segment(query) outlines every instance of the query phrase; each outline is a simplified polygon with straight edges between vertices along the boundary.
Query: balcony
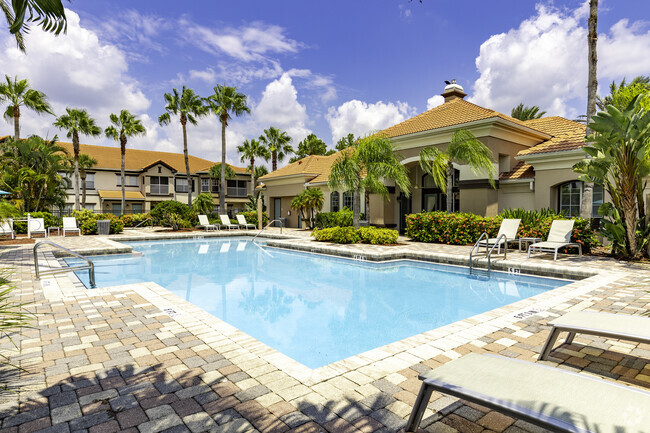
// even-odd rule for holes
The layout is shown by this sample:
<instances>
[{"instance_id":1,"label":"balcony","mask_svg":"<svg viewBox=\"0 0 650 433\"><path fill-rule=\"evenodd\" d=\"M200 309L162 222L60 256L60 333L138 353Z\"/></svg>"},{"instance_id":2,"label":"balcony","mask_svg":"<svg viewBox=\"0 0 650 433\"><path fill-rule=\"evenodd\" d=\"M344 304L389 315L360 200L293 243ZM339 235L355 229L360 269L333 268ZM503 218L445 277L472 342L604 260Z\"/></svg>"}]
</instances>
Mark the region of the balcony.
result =
<instances>
[{"instance_id":1,"label":"balcony","mask_svg":"<svg viewBox=\"0 0 650 433\"><path fill-rule=\"evenodd\" d=\"M227 196L232 197L246 197L247 195L247 188L245 187L227 187Z\"/></svg>"},{"instance_id":2,"label":"balcony","mask_svg":"<svg viewBox=\"0 0 650 433\"><path fill-rule=\"evenodd\" d=\"M169 195L169 185L161 184L151 184L150 187L150 194L153 195Z\"/></svg>"}]
</instances>

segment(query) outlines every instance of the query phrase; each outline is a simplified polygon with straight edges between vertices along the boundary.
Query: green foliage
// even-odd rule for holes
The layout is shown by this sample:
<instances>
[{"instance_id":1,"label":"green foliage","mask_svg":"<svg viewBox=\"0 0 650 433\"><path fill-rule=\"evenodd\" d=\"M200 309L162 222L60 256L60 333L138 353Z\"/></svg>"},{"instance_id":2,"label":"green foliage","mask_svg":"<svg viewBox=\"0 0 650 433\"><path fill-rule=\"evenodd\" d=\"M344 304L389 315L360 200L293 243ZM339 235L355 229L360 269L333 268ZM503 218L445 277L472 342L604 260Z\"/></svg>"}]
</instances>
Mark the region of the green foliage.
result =
<instances>
[{"instance_id":1,"label":"green foliage","mask_svg":"<svg viewBox=\"0 0 650 433\"><path fill-rule=\"evenodd\" d=\"M195 213L209 215L213 213L214 209L214 201L211 193L200 193L193 201L192 207Z\"/></svg>"},{"instance_id":2,"label":"green foliage","mask_svg":"<svg viewBox=\"0 0 650 433\"><path fill-rule=\"evenodd\" d=\"M110 220L110 227L109 234L117 234L123 232L124 225L121 219L117 216L113 214L93 214L92 218L85 219L83 223L78 220L82 234L86 235L90 235L97 234L97 220Z\"/></svg>"},{"instance_id":3,"label":"green foliage","mask_svg":"<svg viewBox=\"0 0 650 433\"><path fill-rule=\"evenodd\" d=\"M5 219L18 217L21 214L18 208L9 202L4 200L0 200L0 221L4 221Z\"/></svg>"},{"instance_id":4,"label":"green foliage","mask_svg":"<svg viewBox=\"0 0 650 433\"><path fill-rule=\"evenodd\" d=\"M221 163L215 163L209 170L209 175L214 179L220 179L221 173ZM225 179L233 179L236 177L236 173L229 164L225 163Z\"/></svg>"},{"instance_id":5,"label":"green foliage","mask_svg":"<svg viewBox=\"0 0 650 433\"><path fill-rule=\"evenodd\" d=\"M323 242L329 242L341 244L350 244L360 242L368 244L381 245L397 244L398 232L394 230L372 227L364 227L356 229L350 226L347 227L333 227L320 229L316 229L312 232L312 236L318 241Z\"/></svg>"},{"instance_id":6,"label":"green foliage","mask_svg":"<svg viewBox=\"0 0 650 433\"><path fill-rule=\"evenodd\" d=\"M540 210L529 210L522 208L518 208L516 209L504 209L498 215L504 219L520 219L523 224L527 224L534 225L545 219L564 215L563 213L557 214L552 208L544 208Z\"/></svg>"},{"instance_id":7,"label":"green foliage","mask_svg":"<svg viewBox=\"0 0 650 433\"><path fill-rule=\"evenodd\" d=\"M5 268L0 268L0 341L6 338L12 343L14 347L18 348L12 337L23 329L33 327L31 323L35 317L34 313L25 308L31 304L16 301L17 295L13 293L16 288L12 280L14 276L12 270ZM16 367L10 363L5 355L0 354L3 360L0 360L0 365ZM7 385L3 383L3 388Z\"/></svg>"},{"instance_id":8,"label":"green foliage","mask_svg":"<svg viewBox=\"0 0 650 433\"><path fill-rule=\"evenodd\" d=\"M248 211L252 211L257 212L258 199L262 201L262 212L266 212L267 207L265 203L263 193L262 195L261 191L257 191L254 195L248 195L248 200L250 200L246 203L245 208Z\"/></svg>"},{"instance_id":9,"label":"green foliage","mask_svg":"<svg viewBox=\"0 0 650 433\"><path fill-rule=\"evenodd\" d=\"M65 9L61 0L15 0L0 2L0 9L6 17L10 32L15 37L18 48L24 53L26 50L24 43L23 33L29 33L30 28L29 24L34 23L39 26L43 31L58 35L62 32L65 33L67 29L67 19L65 13Z\"/></svg>"},{"instance_id":10,"label":"green foliage","mask_svg":"<svg viewBox=\"0 0 650 433\"><path fill-rule=\"evenodd\" d=\"M191 209L185 204L178 202L174 200L165 200L167 201L162 201L155 205L151 211L151 215L154 219L154 224L158 225L162 225L162 221L165 214L170 213L175 213L180 215L184 219L189 219L191 215Z\"/></svg>"},{"instance_id":11,"label":"green foliage","mask_svg":"<svg viewBox=\"0 0 650 433\"><path fill-rule=\"evenodd\" d=\"M357 243L360 239L355 228L353 227L340 227L332 229L334 230L331 241L334 243L343 244L350 244Z\"/></svg>"},{"instance_id":12,"label":"green foliage","mask_svg":"<svg viewBox=\"0 0 650 433\"><path fill-rule=\"evenodd\" d=\"M248 224L254 224L256 227L258 223L258 216L257 211L246 211L244 212L240 212L240 214L244 216L245 219ZM262 220L263 228L264 226L265 228L269 221L269 217L267 213L263 211L262 216Z\"/></svg>"},{"instance_id":13,"label":"green foliage","mask_svg":"<svg viewBox=\"0 0 650 433\"><path fill-rule=\"evenodd\" d=\"M310 228L314 226L314 213L322 209L324 202L324 194L320 188L310 188L302 191L291 200L291 208L297 210L302 210L304 214L309 216Z\"/></svg>"},{"instance_id":14,"label":"green foliage","mask_svg":"<svg viewBox=\"0 0 650 433\"><path fill-rule=\"evenodd\" d=\"M540 107L536 106L529 107L525 107L523 103L521 103L517 106L511 110L511 117L524 121L534 119L538 119L542 117L547 111L540 111Z\"/></svg>"},{"instance_id":15,"label":"green foliage","mask_svg":"<svg viewBox=\"0 0 650 433\"><path fill-rule=\"evenodd\" d=\"M353 225L353 214L351 210L346 207L337 212L322 212L317 214L316 221L316 227L320 229L324 228L339 227L345 227Z\"/></svg>"},{"instance_id":16,"label":"green foliage","mask_svg":"<svg viewBox=\"0 0 650 433\"><path fill-rule=\"evenodd\" d=\"M272 162L272 171L277 170L277 162L282 160L286 155L294 152L294 150L290 144L292 139L286 132L272 126L264 130L264 134L260 135L259 139L270 153Z\"/></svg>"},{"instance_id":17,"label":"green foliage","mask_svg":"<svg viewBox=\"0 0 650 433\"><path fill-rule=\"evenodd\" d=\"M292 157L289 162L292 163L310 155L325 155L327 152L327 147L324 141L320 140L314 133L310 134L303 140L298 144L298 148L296 152L296 156Z\"/></svg>"},{"instance_id":18,"label":"green foliage","mask_svg":"<svg viewBox=\"0 0 650 433\"><path fill-rule=\"evenodd\" d=\"M62 219L59 217L53 215L49 212L31 212L30 214L31 218L43 218L44 220L45 228L50 227L58 227L62 226ZM27 234L27 223L24 221L14 221L14 231L18 234ZM20 217L25 219L27 216L27 212Z\"/></svg>"},{"instance_id":19,"label":"green foliage","mask_svg":"<svg viewBox=\"0 0 650 433\"><path fill-rule=\"evenodd\" d=\"M124 227L134 227L151 217L150 213L140 213L138 214L125 214L120 217ZM153 225L153 221L150 221L142 225Z\"/></svg>"},{"instance_id":20,"label":"green foliage","mask_svg":"<svg viewBox=\"0 0 650 433\"><path fill-rule=\"evenodd\" d=\"M167 227L171 227L173 231L177 231L181 228L190 228L191 226L188 221L179 214L175 212L167 212L163 214L161 221L161 225Z\"/></svg>"},{"instance_id":21,"label":"green foliage","mask_svg":"<svg viewBox=\"0 0 650 433\"><path fill-rule=\"evenodd\" d=\"M390 229L380 228L370 226L368 227L362 227L358 229L357 233L359 236L362 243L372 244L377 245L396 244L398 239L399 234L398 231Z\"/></svg>"},{"instance_id":22,"label":"green foliage","mask_svg":"<svg viewBox=\"0 0 650 433\"><path fill-rule=\"evenodd\" d=\"M338 140L336 146L336 150L339 151L353 146L356 140L354 134L350 133Z\"/></svg>"},{"instance_id":23,"label":"green foliage","mask_svg":"<svg viewBox=\"0 0 650 433\"><path fill-rule=\"evenodd\" d=\"M473 244L483 232L487 232L490 237L495 237L498 232L501 222L506 217L502 215L494 217L483 217L469 213L460 213L431 212L406 215L406 236L420 242L465 245ZM556 219L566 219L559 215L554 214L540 219L529 219L526 223L522 220L518 232L518 237L534 237L546 239L548 235L552 221ZM573 242L582 244L584 252L589 252L593 246L598 245L597 237L591 228L589 220L575 218L575 222L572 237Z\"/></svg>"}]
</instances>

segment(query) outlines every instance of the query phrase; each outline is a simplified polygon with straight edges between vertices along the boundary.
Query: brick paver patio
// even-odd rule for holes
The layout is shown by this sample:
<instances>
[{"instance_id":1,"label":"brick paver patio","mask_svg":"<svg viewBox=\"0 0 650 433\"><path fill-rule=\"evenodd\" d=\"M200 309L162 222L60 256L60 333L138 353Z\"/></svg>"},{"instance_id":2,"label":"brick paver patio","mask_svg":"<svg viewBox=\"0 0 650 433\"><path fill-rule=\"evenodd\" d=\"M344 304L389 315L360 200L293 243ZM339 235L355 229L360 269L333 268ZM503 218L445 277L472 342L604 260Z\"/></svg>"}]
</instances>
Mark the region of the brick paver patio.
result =
<instances>
[{"instance_id":1,"label":"brick paver patio","mask_svg":"<svg viewBox=\"0 0 650 433\"><path fill-rule=\"evenodd\" d=\"M248 432L391 432L403 429L420 385L417 375L470 352L490 352L534 362L548 333L547 321L570 310L607 311L622 314L640 314L650 309L650 272L641 267L606 259L565 257L556 266L591 272L593 276L541 295L398 342L316 370L301 367L246 334L222 322L153 283L87 290L67 273L35 282L31 246L20 246L2 254L0 266L13 266L21 300L32 303L37 315L36 326L15 339L20 351L3 339L2 352L27 371L4 368L2 381L15 391L2 393L0 404L1 432L160 432ZM599 376L646 390L650 389L650 345L578 335L572 344L559 346L545 364ZM541 429L479 406L434 393L421 428L431 432L537 432ZM468 247L411 244L400 247L352 247L354 255L401 251L418 251L425 255L467 256ZM134 233L118 237L51 238L81 251L111 250L119 246L113 239L136 238ZM526 260L515 252L507 257L513 262L548 268L548 258ZM44 249L43 264L58 266L57 260ZM310 243L302 232L294 233L296 246Z\"/></svg>"}]
</instances>

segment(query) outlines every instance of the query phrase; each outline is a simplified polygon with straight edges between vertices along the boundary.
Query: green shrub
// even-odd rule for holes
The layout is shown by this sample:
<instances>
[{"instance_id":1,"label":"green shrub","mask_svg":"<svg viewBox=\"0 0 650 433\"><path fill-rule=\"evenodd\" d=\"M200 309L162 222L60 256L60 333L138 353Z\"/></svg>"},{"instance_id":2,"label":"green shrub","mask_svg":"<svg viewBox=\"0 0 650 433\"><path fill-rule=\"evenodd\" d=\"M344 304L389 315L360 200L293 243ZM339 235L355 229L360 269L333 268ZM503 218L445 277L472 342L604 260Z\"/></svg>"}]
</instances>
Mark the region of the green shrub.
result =
<instances>
[{"instance_id":1,"label":"green shrub","mask_svg":"<svg viewBox=\"0 0 650 433\"><path fill-rule=\"evenodd\" d=\"M31 218L44 218L45 230L49 227L58 227L62 226L62 218L53 215L49 212L31 212L30 214ZM14 221L14 229L17 234L27 234L27 221ZM27 212L18 218L27 218Z\"/></svg>"},{"instance_id":2,"label":"green shrub","mask_svg":"<svg viewBox=\"0 0 650 433\"><path fill-rule=\"evenodd\" d=\"M123 232L124 225L121 219L113 214L95 214L92 218L86 219L80 226L82 234L87 235L92 235L97 234L97 220L110 220L110 227L109 234L117 234Z\"/></svg>"},{"instance_id":3,"label":"green shrub","mask_svg":"<svg viewBox=\"0 0 650 433\"><path fill-rule=\"evenodd\" d=\"M357 232L362 243L373 244L377 245L396 244L399 234L396 230L381 228L371 227L361 227Z\"/></svg>"},{"instance_id":4,"label":"green shrub","mask_svg":"<svg viewBox=\"0 0 650 433\"><path fill-rule=\"evenodd\" d=\"M179 215L184 219L191 219L191 211L190 207L185 204L179 202L174 200L165 200L167 201L162 201L155 205L155 206L150 213L153 218L156 225L161 225L163 219L165 214L171 213L175 213Z\"/></svg>"},{"instance_id":5,"label":"green shrub","mask_svg":"<svg viewBox=\"0 0 650 433\"><path fill-rule=\"evenodd\" d=\"M128 214L122 215L120 219L125 227L134 227L151 217L150 213L141 213L137 214ZM151 225L152 221L150 221L142 225Z\"/></svg>"},{"instance_id":6,"label":"green shrub","mask_svg":"<svg viewBox=\"0 0 650 433\"><path fill-rule=\"evenodd\" d=\"M427 213L411 214L406 216L406 236L416 241L422 242L461 245L473 244L483 232L487 232L490 237L495 237L498 232L502 220L505 216L501 215L494 217L483 217L468 213L460 213L431 212ZM535 237L543 239L547 238L552 221L556 219L566 219L560 215L550 213L540 214L535 217L523 218L518 231L518 237ZM582 244L584 252L589 252L593 246L598 245L598 240L588 221L576 217L572 238L574 242ZM505 214L510 217L515 215Z\"/></svg>"},{"instance_id":7,"label":"green shrub","mask_svg":"<svg viewBox=\"0 0 650 433\"><path fill-rule=\"evenodd\" d=\"M313 230L312 235L317 241L324 242L332 242L333 237L334 233L340 227L333 227L335 228L331 228L315 229Z\"/></svg>"},{"instance_id":8,"label":"green shrub","mask_svg":"<svg viewBox=\"0 0 650 433\"><path fill-rule=\"evenodd\" d=\"M334 231L332 238L332 242L340 244L351 244L359 242L359 237L355 228L353 227L337 227Z\"/></svg>"},{"instance_id":9,"label":"green shrub","mask_svg":"<svg viewBox=\"0 0 650 433\"><path fill-rule=\"evenodd\" d=\"M319 228L346 227L353 226L353 212L345 206L344 208L337 212L322 212L317 214L316 219L316 227ZM362 212L360 215L360 220L364 220L365 216Z\"/></svg>"},{"instance_id":10,"label":"green shrub","mask_svg":"<svg viewBox=\"0 0 650 433\"><path fill-rule=\"evenodd\" d=\"M244 217L247 223L250 224L254 224L256 227L258 223L258 218L257 211L247 211L243 212L240 212ZM265 228L269 221L269 217L267 213L263 211L262 216L262 220L263 228L264 226Z\"/></svg>"},{"instance_id":11,"label":"green shrub","mask_svg":"<svg viewBox=\"0 0 650 433\"><path fill-rule=\"evenodd\" d=\"M80 211L74 210L72 211L71 216L76 218L77 222L79 226L80 227L89 220L94 219L95 219L95 215L93 211L85 209Z\"/></svg>"},{"instance_id":12,"label":"green shrub","mask_svg":"<svg viewBox=\"0 0 650 433\"><path fill-rule=\"evenodd\" d=\"M167 227L171 227L173 231L176 231L183 227L184 222L186 222L180 214L173 212L168 212L163 215L161 219L161 225Z\"/></svg>"}]
</instances>

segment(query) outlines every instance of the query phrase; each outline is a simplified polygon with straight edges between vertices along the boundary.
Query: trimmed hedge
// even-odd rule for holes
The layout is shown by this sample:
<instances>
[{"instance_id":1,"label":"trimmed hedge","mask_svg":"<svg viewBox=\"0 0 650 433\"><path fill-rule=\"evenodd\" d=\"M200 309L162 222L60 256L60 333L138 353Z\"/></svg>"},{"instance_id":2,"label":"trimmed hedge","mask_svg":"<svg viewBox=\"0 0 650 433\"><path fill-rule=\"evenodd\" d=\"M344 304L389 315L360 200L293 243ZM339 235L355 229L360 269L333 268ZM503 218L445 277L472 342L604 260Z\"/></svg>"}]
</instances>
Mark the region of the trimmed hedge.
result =
<instances>
[{"instance_id":1,"label":"trimmed hedge","mask_svg":"<svg viewBox=\"0 0 650 433\"><path fill-rule=\"evenodd\" d=\"M316 223L315 221L316 228L323 229L323 228L344 227L353 226L353 211L345 207L337 212L321 212L316 215ZM360 213L360 220L364 220L366 216L362 213Z\"/></svg>"},{"instance_id":2,"label":"trimmed hedge","mask_svg":"<svg viewBox=\"0 0 650 433\"><path fill-rule=\"evenodd\" d=\"M351 244L359 242L370 244L380 245L393 244L397 243L398 236L398 232L394 230L372 227L363 227L357 230L352 227L330 227L332 228L316 229L312 232L312 236L318 241L323 242L329 242L341 244Z\"/></svg>"},{"instance_id":3,"label":"trimmed hedge","mask_svg":"<svg viewBox=\"0 0 650 433\"><path fill-rule=\"evenodd\" d=\"M118 217L113 214L94 214L92 218L85 219L83 223L78 220L82 234L87 235L92 235L97 234L97 220L110 220L110 234L117 234L123 232L124 225L119 217Z\"/></svg>"},{"instance_id":4,"label":"trimmed hedge","mask_svg":"<svg viewBox=\"0 0 650 433\"><path fill-rule=\"evenodd\" d=\"M429 212L425 213L411 214L406 216L406 236L416 241L431 243L440 243L458 245L474 244L483 232L487 232L490 237L495 237L498 232L503 216L483 217L469 213L461 213ZM550 215L533 221L520 223L517 237L537 237L545 240L548 235L552 221L556 219L567 219L559 215ZM592 247L598 245L598 240L588 220L576 218L572 237L572 241L581 244L584 252L590 252Z\"/></svg>"}]
</instances>

